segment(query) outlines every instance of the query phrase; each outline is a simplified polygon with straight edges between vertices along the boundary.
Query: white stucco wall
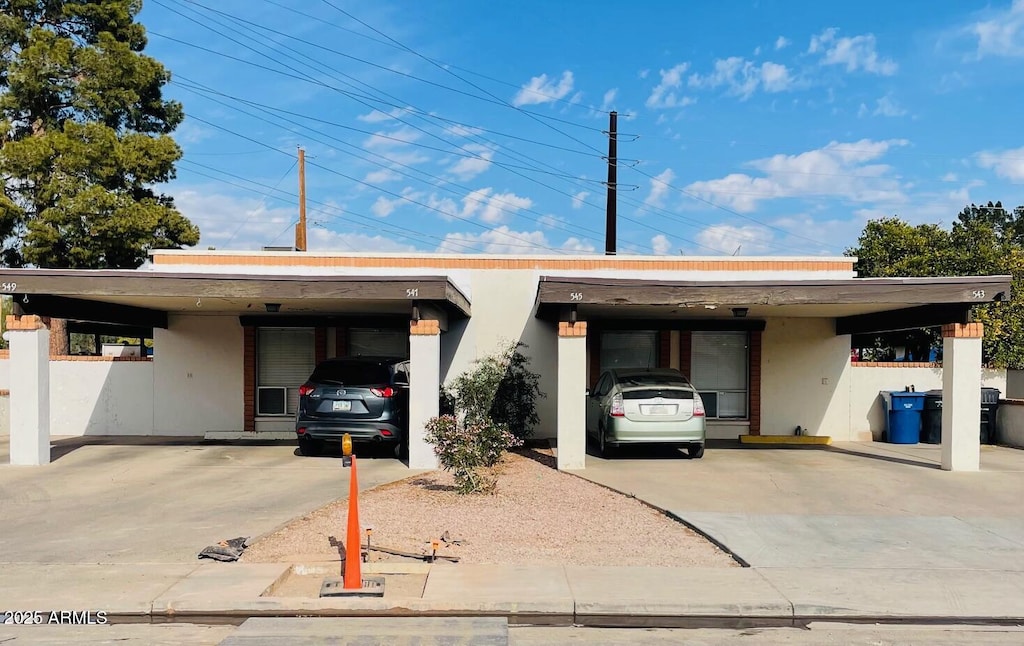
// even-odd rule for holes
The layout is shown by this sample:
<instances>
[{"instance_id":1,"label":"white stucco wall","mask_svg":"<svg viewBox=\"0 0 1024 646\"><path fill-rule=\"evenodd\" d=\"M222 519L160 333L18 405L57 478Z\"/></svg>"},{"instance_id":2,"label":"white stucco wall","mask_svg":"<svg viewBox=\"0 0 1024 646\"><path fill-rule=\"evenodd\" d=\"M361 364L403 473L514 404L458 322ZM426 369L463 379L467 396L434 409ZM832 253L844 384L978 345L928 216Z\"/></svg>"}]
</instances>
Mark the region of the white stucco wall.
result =
<instances>
[{"instance_id":1,"label":"white stucco wall","mask_svg":"<svg viewBox=\"0 0 1024 646\"><path fill-rule=\"evenodd\" d=\"M901 390L911 385L919 392L942 388L942 378L943 372L941 367L891 367L869 366L853 364L850 401L851 439L856 440L882 439L885 427L885 404L879 393L884 390ZM982 387L998 388L1004 395L1006 391L1006 370L981 369Z\"/></svg>"},{"instance_id":2,"label":"white stucco wall","mask_svg":"<svg viewBox=\"0 0 1024 646\"><path fill-rule=\"evenodd\" d=\"M0 435L10 435L10 398L8 394L0 395Z\"/></svg>"},{"instance_id":3,"label":"white stucco wall","mask_svg":"<svg viewBox=\"0 0 1024 646\"><path fill-rule=\"evenodd\" d=\"M168 329L154 329L154 382L155 388L154 431L159 435L202 436L209 432L239 431L243 429L244 408L243 393L243 331L237 316L208 316L170 315Z\"/></svg>"},{"instance_id":4,"label":"white stucco wall","mask_svg":"<svg viewBox=\"0 0 1024 646\"><path fill-rule=\"evenodd\" d=\"M997 412L997 434L996 443L1024 449L1024 400L1017 399L1012 401L1002 401Z\"/></svg>"},{"instance_id":5,"label":"white stucco wall","mask_svg":"<svg viewBox=\"0 0 1024 646\"><path fill-rule=\"evenodd\" d=\"M9 390L10 378L9 358L5 357L0 358L0 390Z\"/></svg>"},{"instance_id":6,"label":"white stucco wall","mask_svg":"<svg viewBox=\"0 0 1024 646\"><path fill-rule=\"evenodd\" d=\"M55 360L50 362L50 427L52 435L153 435L154 396L153 361L65 361Z\"/></svg>"},{"instance_id":7,"label":"white stucco wall","mask_svg":"<svg viewBox=\"0 0 1024 646\"><path fill-rule=\"evenodd\" d=\"M536 295L538 273L531 270L492 271L475 270L470 274L473 316L469 320L455 323L441 336L441 379L446 383L472 366L473 361L494 351L506 341L521 341L529 347L523 353L531 358L530 369L541 375L540 389L548 396L538 402L538 414L540 421L535 430L535 438L556 437L557 334L554 326L535 317L533 309Z\"/></svg>"},{"instance_id":8,"label":"white stucco wall","mask_svg":"<svg viewBox=\"0 0 1024 646\"><path fill-rule=\"evenodd\" d=\"M791 318L767 319L762 338L761 402L761 434L792 435L799 424L807 435L828 435L838 440L848 439L850 431L850 336L836 336L832 319Z\"/></svg>"}]
</instances>

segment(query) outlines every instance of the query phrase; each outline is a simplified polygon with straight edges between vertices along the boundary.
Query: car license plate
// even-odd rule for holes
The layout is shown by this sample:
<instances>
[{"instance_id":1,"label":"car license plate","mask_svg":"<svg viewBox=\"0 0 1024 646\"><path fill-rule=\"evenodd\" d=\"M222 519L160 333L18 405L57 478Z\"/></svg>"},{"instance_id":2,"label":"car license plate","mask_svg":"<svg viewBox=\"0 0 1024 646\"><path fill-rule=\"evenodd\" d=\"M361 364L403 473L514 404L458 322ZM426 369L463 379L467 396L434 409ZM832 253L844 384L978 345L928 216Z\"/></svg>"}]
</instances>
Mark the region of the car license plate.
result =
<instances>
[{"instance_id":1,"label":"car license plate","mask_svg":"<svg viewBox=\"0 0 1024 646\"><path fill-rule=\"evenodd\" d=\"M676 413L676 405L645 405L641 407L641 412L646 415L672 415Z\"/></svg>"},{"instance_id":2,"label":"car license plate","mask_svg":"<svg viewBox=\"0 0 1024 646\"><path fill-rule=\"evenodd\" d=\"M351 410L351 401L347 400L335 400L332 404L332 410L336 412L346 412Z\"/></svg>"}]
</instances>

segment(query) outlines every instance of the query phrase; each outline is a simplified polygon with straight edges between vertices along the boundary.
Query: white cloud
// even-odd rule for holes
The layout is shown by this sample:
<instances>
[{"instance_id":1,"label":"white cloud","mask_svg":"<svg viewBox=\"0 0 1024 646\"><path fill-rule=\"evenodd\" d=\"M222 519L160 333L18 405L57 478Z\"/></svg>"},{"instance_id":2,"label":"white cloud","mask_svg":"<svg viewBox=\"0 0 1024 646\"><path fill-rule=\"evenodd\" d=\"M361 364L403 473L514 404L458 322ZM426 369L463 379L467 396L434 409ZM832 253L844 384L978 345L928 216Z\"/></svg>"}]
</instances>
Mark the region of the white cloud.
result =
<instances>
[{"instance_id":1,"label":"white cloud","mask_svg":"<svg viewBox=\"0 0 1024 646\"><path fill-rule=\"evenodd\" d=\"M790 40L783 36L779 36L775 42L775 50L781 50L785 48L791 44L791 40Z\"/></svg>"},{"instance_id":2,"label":"white cloud","mask_svg":"<svg viewBox=\"0 0 1024 646\"><path fill-rule=\"evenodd\" d=\"M652 91L646 102L647 107L654 109L659 109L683 107L693 102L692 98L676 94L676 90L681 87L684 74L689 67L689 63L683 62L667 70L658 70L661 78L659 83Z\"/></svg>"},{"instance_id":3,"label":"white cloud","mask_svg":"<svg viewBox=\"0 0 1024 646\"><path fill-rule=\"evenodd\" d=\"M572 196L572 208L577 210L582 208L585 204L585 199L590 196L590 192L586 191L581 191Z\"/></svg>"},{"instance_id":4,"label":"white cloud","mask_svg":"<svg viewBox=\"0 0 1024 646\"><path fill-rule=\"evenodd\" d=\"M671 241L663 234L659 234L650 239L654 255L665 255L669 253L672 247Z\"/></svg>"},{"instance_id":5,"label":"white cloud","mask_svg":"<svg viewBox=\"0 0 1024 646\"><path fill-rule=\"evenodd\" d=\"M837 37L838 29L828 28L818 35L812 37L808 53L821 55L821 64L826 65L844 65L848 73L860 70L879 75L890 76L896 73L898 69L897 63L891 59L880 57L876 50L876 37L872 34L864 34L852 37Z\"/></svg>"},{"instance_id":6,"label":"white cloud","mask_svg":"<svg viewBox=\"0 0 1024 646\"><path fill-rule=\"evenodd\" d=\"M175 204L182 214L199 227L201 236L198 248L213 246L219 249L256 249L272 244L277 237L277 244L290 244L294 239L294 234L289 225L298 221L297 206L278 206L268 207L265 200L221 194L203 187L178 189L175 193Z\"/></svg>"},{"instance_id":7,"label":"white cloud","mask_svg":"<svg viewBox=\"0 0 1024 646\"><path fill-rule=\"evenodd\" d=\"M650 192L643 202L643 205L661 209L664 205L664 201L670 187L675 178L675 173L669 168L667 168L649 181L650 187Z\"/></svg>"},{"instance_id":8,"label":"white cloud","mask_svg":"<svg viewBox=\"0 0 1024 646\"><path fill-rule=\"evenodd\" d=\"M551 253L553 247L542 231L515 231L504 225L497 228L479 233L449 233L436 250L441 253L454 253L479 252L495 254ZM556 248L567 251L582 252L591 252L595 249L592 244L572 236Z\"/></svg>"},{"instance_id":9,"label":"white cloud","mask_svg":"<svg viewBox=\"0 0 1024 646\"><path fill-rule=\"evenodd\" d=\"M451 124L445 128L445 132L450 135L460 137L468 137L482 134L485 131L481 128L456 124Z\"/></svg>"},{"instance_id":10,"label":"white cloud","mask_svg":"<svg viewBox=\"0 0 1024 646\"><path fill-rule=\"evenodd\" d=\"M470 144L463 147L464 152L474 156L470 157L462 157L448 169L451 174L461 181L468 181L478 176L490 168L495 151L489 147L478 144Z\"/></svg>"},{"instance_id":11,"label":"white cloud","mask_svg":"<svg viewBox=\"0 0 1024 646\"><path fill-rule=\"evenodd\" d=\"M990 20L978 22L970 26L969 30L977 39L977 55L979 59L987 55L1013 57L1024 56L1024 0L1015 0L1009 9L996 15Z\"/></svg>"},{"instance_id":12,"label":"white cloud","mask_svg":"<svg viewBox=\"0 0 1024 646\"><path fill-rule=\"evenodd\" d=\"M400 180L403 176L389 168L383 168L369 172L364 178L364 181L370 184L382 184Z\"/></svg>"},{"instance_id":13,"label":"white cloud","mask_svg":"<svg viewBox=\"0 0 1024 646\"><path fill-rule=\"evenodd\" d=\"M488 187L473 191L463 198L463 208L462 215L465 217L471 217L486 203L487 199L492 192L492 188Z\"/></svg>"},{"instance_id":14,"label":"white cloud","mask_svg":"<svg viewBox=\"0 0 1024 646\"><path fill-rule=\"evenodd\" d=\"M958 176L955 173L949 172L942 176L941 181L946 182L955 182L958 180Z\"/></svg>"},{"instance_id":15,"label":"white cloud","mask_svg":"<svg viewBox=\"0 0 1024 646\"><path fill-rule=\"evenodd\" d=\"M393 131L378 131L365 140L362 145L364 148L371 149L391 148L403 146L413 143L420 139L423 135L423 133L408 126L404 126Z\"/></svg>"},{"instance_id":16,"label":"white cloud","mask_svg":"<svg viewBox=\"0 0 1024 646\"><path fill-rule=\"evenodd\" d=\"M762 253L768 250L773 234L771 230L757 225L737 226L719 224L708 227L697 234L697 241L702 245L730 255L739 254L748 255Z\"/></svg>"},{"instance_id":17,"label":"white cloud","mask_svg":"<svg viewBox=\"0 0 1024 646\"><path fill-rule=\"evenodd\" d=\"M870 163L881 157L892 148L907 145L907 140L872 141L867 139L849 143L832 142L824 147L795 155L780 154L750 162L746 165L761 172L762 176L735 173L719 179L694 182L686 189L744 212L752 212L760 201L784 198L815 197L835 197L857 202L875 202L902 203L907 199L899 179L893 176L891 167L884 164Z\"/></svg>"},{"instance_id":18,"label":"white cloud","mask_svg":"<svg viewBox=\"0 0 1024 646\"><path fill-rule=\"evenodd\" d=\"M523 86L513 99L513 105L517 107L528 105L542 104L564 99L573 89L574 81L572 72L567 70L562 73L561 80L549 79L545 73L533 78Z\"/></svg>"},{"instance_id":19,"label":"white cloud","mask_svg":"<svg viewBox=\"0 0 1024 646\"><path fill-rule=\"evenodd\" d=\"M643 69L638 72L638 78L642 79L646 79L648 77L650 70L648 69Z\"/></svg>"},{"instance_id":20,"label":"white cloud","mask_svg":"<svg viewBox=\"0 0 1024 646\"><path fill-rule=\"evenodd\" d=\"M996 175L1010 180L1014 182L1024 182L1024 147L997 152L985 151L976 154L977 164L983 168L992 169Z\"/></svg>"},{"instance_id":21,"label":"white cloud","mask_svg":"<svg viewBox=\"0 0 1024 646\"><path fill-rule=\"evenodd\" d=\"M618 88L614 88L605 92L600 110L604 112L611 111L614 107L614 103L618 93Z\"/></svg>"},{"instance_id":22,"label":"white cloud","mask_svg":"<svg viewBox=\"0 0 1024 646\"><path fill-rule=\"evenodd\" d=\"M907 115L907 110L887 94L876 101L876 108L872 114L876 116L897 117Z\"/></svg>"},{"instance_id":23,"label":"white cloud","mask_svg":"<svg viewBox=\"0 0 1024 646\"><path fill-rule=\"evenodd\" d=\"M363 115L358 115L356 118L360 121L367 123L378 123L393 120L405 113L410 112L411 108L394 108L386 113L375 109L368 113Z\"/></svg>"},{"instance_id":24,"label":"white cloud","mask_svg":"<svg viewBox=\"0 0 1024 646\"><path fill-rule=\"evenodd\" d=\"M861 103L858 110L857 115L860 119L870 114L871 111L865 103Z\"/></svg>"},{"instance_id":25,"label":"white cloud","mask_svg":"<svg viewBox=\"0 0 1024 646\"><path fill-rule=\"evenodd\" d=\"M406 200L399 198L390 199L382 195L378 197L371 207L371 212L378 217L386 217L395 211L398 206Z\"/></svg>"},{"instance_id":26,"label":"white cloud","mask_svg":"<svg viewBox=\"0 0 1024 646\"><path fill-rule=\"evenodd\" d=\"M545 228L550 229L555 228L564 221L557 216L548 214L542 216L537 220L538 224Z\"/></svg>"},{"instance_id":27,"label":"white cloud","mask_svg":"<svg viewBox=\"0 0 1024 646\"><path fill-rule=\"evenodd\" d=\"M307 239L309 249L317 251L329 251L348 250L364 252L412 252L418 250L414 245L400 242L381 235L371 235L349 232L339 232L318 227L313 227L308 230Z\"/></svg>"},{"instance_id":28,"label":"white cloud","mask_svg":"<svg viewBox=\"0 0 1024 646\"><path fill-rule=\"evenodd\" d=\"M774 93L785 91L792 87L794 81L786 65L769 62L765 62L759 65L740 57L715 60L714 71L706 75L694 74L689 77L690 87L709 88L727 87L728 94L739 96L743 100L748 99L760 86L765 92Z\"/></svg>"},{"instance_id":29,"label":"white cloud","mask_svg":"<svg viewBox=\"0 0 1024 646\"><path fill-rule=\"evenodd\" d=\"M473 191L463 198L462 217L472 217L478 215L481 221L491 224L496 224L504 221L512 215L521 210L532 208L533 202L530 198L519 196L512 192L500 193L495 193L493 188L487 187Z\"/></svg>"}]
</instances>

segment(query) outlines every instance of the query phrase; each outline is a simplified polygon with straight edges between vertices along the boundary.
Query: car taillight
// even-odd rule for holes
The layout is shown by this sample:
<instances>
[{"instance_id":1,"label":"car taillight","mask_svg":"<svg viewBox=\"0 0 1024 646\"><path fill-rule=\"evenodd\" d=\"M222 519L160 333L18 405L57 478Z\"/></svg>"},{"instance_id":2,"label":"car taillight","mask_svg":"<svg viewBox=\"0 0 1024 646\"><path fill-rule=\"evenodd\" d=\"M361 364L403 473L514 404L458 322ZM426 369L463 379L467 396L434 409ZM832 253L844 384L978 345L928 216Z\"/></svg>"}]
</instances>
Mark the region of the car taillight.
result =
<instances>
[{"instance_id":1,"label":"car taillight","mask_svg":"<svg viewBox=\"0 0 1024 646\"><path fill-rule=\"evenodd\" d=\"M610 412L610 416L621 417L625 416L623 399L621 394L615 394L612 399Z\"/></svg>"},{"instance_id":2,"label":"car taillight","mask_svg":"<svg viewBox=\"0 0 1024 646\"><path fill-rule=\"evenodd\" d=\"M305 396L310 394L315 391L315 387L309 384L305 384L300 387L298 392L300 396Z\"/></svg>"},{"instance_id":3,"label":"car taillight","mask_svg":"<svg viewBox=\"0 0 1024 646\"><path fill-rule=\"evenodd\" d=\"M303 435L306 433L307 429L303 427L299 427L296 431L298 435Z\"/></svg>"},{"instance_id":4,"label":"car taillight","mask_svg":"<svg viewBox=\"0 0 1024 646\"><path fill-rule=\"evenodd\" d=\"M382 436L389 437L393 435L392 431L391 431L387 429L379 429L379 433L380 432Z\"/></svg>"},{"instance_id":5,"label":"car taillight","mask_svg":"<svg viewBox=\"0 0 1024 646\"><path fill-rule=\"evenodd\" d=\"M694 403L693 416L706 416L706 414L702 400L699 396L695 396Z\"/></svg>"},{"instance_id":6,"label":"car taillight","mask_svg":"<svg viewBox=\"0 0 1024 646\"><path fill-rule=\"evenodd\" d=\"M394 389L389 386L382 388L370 388L370 392L374 395L379 397L388 398L392 397L395 393Z\"/></svg>"}]
</instances>

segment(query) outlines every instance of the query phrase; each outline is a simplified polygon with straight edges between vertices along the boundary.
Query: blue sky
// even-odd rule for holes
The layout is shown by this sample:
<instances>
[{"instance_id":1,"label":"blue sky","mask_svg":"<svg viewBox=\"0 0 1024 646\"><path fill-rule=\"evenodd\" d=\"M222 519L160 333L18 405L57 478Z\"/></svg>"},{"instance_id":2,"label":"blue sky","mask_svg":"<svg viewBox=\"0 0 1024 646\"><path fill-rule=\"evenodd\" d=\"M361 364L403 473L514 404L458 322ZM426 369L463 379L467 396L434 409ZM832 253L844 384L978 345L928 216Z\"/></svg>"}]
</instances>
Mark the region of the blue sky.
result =
<instances>
[{"instance_id":1,"label":"blue sky","mask_svg":"<svg viewBox=\"0 0 1024 646\"><path fill-rule=\"evenodd\" d=\"M1020 119L1024 82L1024 0L824 3L807 1L647 2L445 2L314 0L147 0L140 18L151 34L147 53L161 60L174 75L166 94L183 102L188 117L175 135L185 152L175 181L165 188L202 231L201 247L244 249L291 244L297 213L296 146L306 149L310 250L532 253L603 252L608 110L619 112L619 252L704 255L837 255L852 244L869 219L895 214L910 221L950 223L967 203L1001 200L1009 207L1024 203L1024 131Z\"/></svg>"}]
</instances>

